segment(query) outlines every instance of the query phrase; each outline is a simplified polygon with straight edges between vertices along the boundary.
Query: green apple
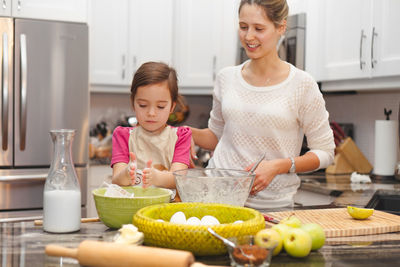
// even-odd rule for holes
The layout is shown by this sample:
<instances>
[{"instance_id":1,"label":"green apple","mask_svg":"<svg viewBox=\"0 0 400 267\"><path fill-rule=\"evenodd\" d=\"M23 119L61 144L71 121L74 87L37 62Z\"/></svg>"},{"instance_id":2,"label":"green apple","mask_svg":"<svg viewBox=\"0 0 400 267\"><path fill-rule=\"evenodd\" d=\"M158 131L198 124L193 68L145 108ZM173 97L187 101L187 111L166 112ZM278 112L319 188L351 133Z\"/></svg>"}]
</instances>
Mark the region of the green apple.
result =
<instances>
[{"instance_id":1,"label":"green apple","mask_svg":"<svg viewBox=\"0 0 400 267\"><path fill-rule=\"evenodd\" d=\"M268 229L263 229L258 232L255 236L255 244L261 247L268 249L274 246L275 246L275 248L272 255L274 256L279 254L282 249L283 244L283 240L280 234L276 231L270 228L266 228Z\"/></svg>"},{"instance_id":2,"label":"green apple","mask_svg":"<svg viewBox=\"0 0 400 267\"><path fill-rule=\"evenodd\" d=\"M288 217L287 217L280 221L281 224L285 224L291 227L297 228L301 226L302 224L302 223L298 217L297 217L293 214Z\"/></svg>"},{"instance_id":3,"label":"green apple","mask_svg":"<svg viewBox=\"0 0 400 267\"><path fill-rule=\"evenodd\" d=\"M300 228L291 228L283 241L285 250L290 256L299 258L304 257L306 257L310 253L312 245L312 240L309 234L304 230Z\"/></svg>"},{"instance_id":4,"label":"green apple","mask_svg":"<svg viewBox=\"0 0 400 267\"><path fill-rule=\"evenodd\" d=\"M278 224L274 225L270 228L278 232L281 236L281 237L283 241L286 235L289 231L291 227L288 226L284 224Z\"/></svg>"},{"instance_id":5,"label":"green apple","mask_svg":"<svg viewBox=\"0 0 400 267\"><path fill-rule=\"evenodd\" d=\"M323 246L326 238L325 233L323 229L319 224L313 223L309 223L301 226L301 229L305 230L310 236L312 240L312 250L317 250Z\"/></svg>"}]
</instances>

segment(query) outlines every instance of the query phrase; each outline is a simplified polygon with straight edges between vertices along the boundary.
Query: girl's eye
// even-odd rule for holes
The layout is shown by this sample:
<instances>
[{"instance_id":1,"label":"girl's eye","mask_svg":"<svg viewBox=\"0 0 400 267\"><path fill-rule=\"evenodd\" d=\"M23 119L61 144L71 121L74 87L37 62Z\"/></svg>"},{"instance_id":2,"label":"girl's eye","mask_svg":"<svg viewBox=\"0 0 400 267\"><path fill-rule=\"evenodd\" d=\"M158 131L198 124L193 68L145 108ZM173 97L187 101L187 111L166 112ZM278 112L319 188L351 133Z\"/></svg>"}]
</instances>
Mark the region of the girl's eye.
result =
<instances>
[{"instance_id":1,"label":"girl's eye","mask_svg":"<svg viewBox=\"0 0 400 267\"><path fill-rule=\"evenodd\" d=\"M159 109L165 109L165 106L158 106Z\"/></svg>"},{"instance_id":2,"label":"girl's eye","mask_svg":"<svg viewBox=\"0 0 400 267\"><path fill-rule=\"evenodd\" d=\"M240 26L240 29L243 30L247 30L248 27L246 26Z\"/></svg>"},{"instance_id":3,"label":"girl's eye","mask_svg":"<svg viewBox=\"0 0 400 267\"><path fill-rule=\"evenodd\" d=\"M256 31L263 31L263 28L256 28Z\"/></svg>"},{"instance_id":4,"label":"girl's eye","mask_svg":"<svg viewBox=\"0 0 400 267\"><path fill-rule=\"evenodd\" d=\"M140 109L141 108L145 108L147 106L144 104L139 104Z\"/></svg>"}]
</instances>

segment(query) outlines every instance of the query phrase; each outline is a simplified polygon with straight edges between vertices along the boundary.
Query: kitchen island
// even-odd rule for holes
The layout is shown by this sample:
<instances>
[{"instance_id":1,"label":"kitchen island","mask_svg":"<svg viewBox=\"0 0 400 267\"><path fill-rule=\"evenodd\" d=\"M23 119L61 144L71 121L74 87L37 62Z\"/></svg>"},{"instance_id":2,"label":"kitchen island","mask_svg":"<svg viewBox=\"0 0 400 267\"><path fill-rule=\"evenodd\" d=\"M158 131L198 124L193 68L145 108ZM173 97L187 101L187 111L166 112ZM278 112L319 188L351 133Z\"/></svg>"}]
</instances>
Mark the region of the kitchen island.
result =
<instances>
[{"instance_id":1,"label":"kitchen island","mask_svg":"<svg viewBox=\"0 0 400 267\"><path fill-rule=\"evenodd\" d=\"M100 222L82 223L80 232L65 234L53 234L44 232L41 226L35 226L33 221L22 221L20 222L8 222L0 224L0 242L1 246L0 255L1 266L79 266L78 260L70 258L51 257L44 254L44 249L47 244L56 244L76 248L80 242L87 239L108 241L117 231L109 229ZM400 232L374 235L328 238L324 247L305 258L299 259L291 258L285 252L273 258L271 266L375 266L379 265L386 266L398 266L400 262ZM302 190L308 190L325 194L340 191L330 206L339 207L349 205L366 206L378 190L400 191L400 183L394 180L382 181L376 181L372 184L353 186L349 183L349 177L334 177L340 180L326 179L317 175L311 176L302 176ZM222 265L229 266L230 261L227 255L210 257L197 257L196 260L210 265ZM318 206L306 206L296 205L294 209L318 208Z\"/></svg>"}]
</instances>

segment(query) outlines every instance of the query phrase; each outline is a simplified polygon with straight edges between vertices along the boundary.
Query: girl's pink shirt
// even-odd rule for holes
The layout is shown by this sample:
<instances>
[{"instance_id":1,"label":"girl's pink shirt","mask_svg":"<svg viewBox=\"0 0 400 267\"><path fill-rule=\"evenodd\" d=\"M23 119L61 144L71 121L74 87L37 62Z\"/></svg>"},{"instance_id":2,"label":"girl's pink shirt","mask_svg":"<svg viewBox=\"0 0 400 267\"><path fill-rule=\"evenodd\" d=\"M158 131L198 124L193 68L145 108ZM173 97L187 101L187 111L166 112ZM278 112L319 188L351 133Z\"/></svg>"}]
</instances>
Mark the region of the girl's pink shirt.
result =
<instances>
[{"instance_id":1,"label":"girl's pink shirt","mask_svg":"<svg viewBox=\"0 0 400 267\"><path fill-rule=\"evenodd\" d=\"M111 167L116 163L121 162L125 163L129 163L129 139L130 131L134 127L125 127L119 126L113 131L112 142L112 152ZM176 127L177 129L176 133L178 137L177 141L175 145L175 149L172 162L179 162L190 166L190 157L191 135L191 131L189 127ZM166 127L172 127L171 125Z\"/></svg>"}]
</instances>

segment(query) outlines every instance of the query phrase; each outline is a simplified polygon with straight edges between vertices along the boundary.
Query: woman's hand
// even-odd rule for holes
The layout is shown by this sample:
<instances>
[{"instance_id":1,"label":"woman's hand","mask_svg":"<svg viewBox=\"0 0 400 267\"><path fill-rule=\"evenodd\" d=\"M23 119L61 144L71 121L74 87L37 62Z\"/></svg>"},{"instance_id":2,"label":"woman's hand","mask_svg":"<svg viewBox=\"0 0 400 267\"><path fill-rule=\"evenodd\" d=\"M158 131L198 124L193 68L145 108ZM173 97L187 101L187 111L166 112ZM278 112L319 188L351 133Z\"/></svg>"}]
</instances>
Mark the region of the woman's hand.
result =
<instances>
[{"instance_id":1,"label":"woman's hand","mask_svg":"<svg viewBox=\"0 0 400 267\"><path fill-rule=\"evenodd\" d=\"M275 160L263 160L258 166L254 172L256 175L250 194L254 195L263 190L268 186L277 174L279 174L279 169L277 165L277 161ZM254 163L252 164L246 168L246 171L250 171L251 167L255 164Z\"/></svg>"}]
</instances>

